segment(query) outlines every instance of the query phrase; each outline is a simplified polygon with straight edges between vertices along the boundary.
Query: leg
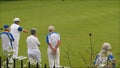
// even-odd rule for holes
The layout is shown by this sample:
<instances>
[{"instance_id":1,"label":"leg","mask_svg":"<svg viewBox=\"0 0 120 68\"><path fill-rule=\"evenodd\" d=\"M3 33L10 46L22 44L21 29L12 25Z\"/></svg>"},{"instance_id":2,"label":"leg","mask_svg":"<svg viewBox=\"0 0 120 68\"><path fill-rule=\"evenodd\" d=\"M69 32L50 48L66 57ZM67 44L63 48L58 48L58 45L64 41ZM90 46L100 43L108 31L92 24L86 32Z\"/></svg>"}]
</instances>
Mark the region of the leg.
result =
<instances>
[{"instance_id":1,"label":"leg","mask_svg":"<svg viewBox=\"0 0 120 68\"><path fill-rule=\"evenodd\" d=\"M40 52L39 54L38 50L30 50L29 52L28 50L28 55L30 63L31 64L36 65L37 62L40 63Z\"/></svg>"},{"instance_id":2,"label":"leg","mask_svg":"<svg viewBox=\"0 0 120 68\"><path fill-rule=\"evenodd\" d=\"M41 52L38 50L36 50L35 55L36 53L35 59L38 60L36 61L40 63L41 61Z\"/></svg>"},{"instance_id":3,"label":"leg","mask_svg":"<svg viewBox=\"0 0 120 68\"><path fill-rule=\"evenodd\" d=\"M14 45L14 49L15 51L13 55L14 58L17 58L18 57L18 53L19 47L18 48L19 42L19 37L15 37Z\"/></svg>"},{"instance_id":4,"label":"leg","mask_svg":"<svg viewBox=\"0 0 120 68\"><path fill-rule=\"evenodd\" d=\"M18 50L18 46L16 41L14 41L14 45L13 50L14 48L13 58L17 58Z\"/></svg>"},{"instance_id":5,"label":"leg","mask_svg":"<svg viewBox=\"0 0 120 68\"><path fill-rule=\"evenodd\" d=\"M33 56L31 55L33 55L31 51L28 51L28 56L30 64L33 60Z\"/></svg>"},{"instance_id":6,"label":"leg","mask_svg":"<svg viewBox=\"0 0 120 68\"><path fill-rule=\"evenodd\" d=\"M59 67L60 65L60 54L59 49L58 47L55 57L55 66Z\"/></svg>"},{"instance_id":7,"label":"leg","mask_svg":"<svg viewBox=\"0 0 120 68\"><path fill-rule=\"evenodd\" d=\"M17 40L16 52L16 57L18 57L19 45L19 40Z\"/></svg>"},{"instance_id":8,"label":"leg","mask_svg":"<svg viewBox=\"0 0 120 68\"><path fill-rule=\"evenodd\" d=\"M54 57L50 48L48 46L48 53L49 65L50 68L53 68L54 64Z\"/></svg>"},{"instance_id":9,"label":"leg","mask_svg":"<svg viewBox=\"0 0 120 68\"><path fill-rule=\"evenodd\" d=\"M6 50L5 48L3 52L4 54L8 59L9 63L12 64L13 62L12 56L13 54L11 52L10 48L6 48Z\"/></svg>"},{"instance_id":10,"label":"leg","mask_svg":"<svg viewBox=\"0 0 120 68\"><path fill-rule=\"evenodd\" d=\"M42 67L41 60L41 53L38 49L37 53L38 52L36 55L37 55L36 58L37 61L40 67Z\"/></svg>"}]
</instances>

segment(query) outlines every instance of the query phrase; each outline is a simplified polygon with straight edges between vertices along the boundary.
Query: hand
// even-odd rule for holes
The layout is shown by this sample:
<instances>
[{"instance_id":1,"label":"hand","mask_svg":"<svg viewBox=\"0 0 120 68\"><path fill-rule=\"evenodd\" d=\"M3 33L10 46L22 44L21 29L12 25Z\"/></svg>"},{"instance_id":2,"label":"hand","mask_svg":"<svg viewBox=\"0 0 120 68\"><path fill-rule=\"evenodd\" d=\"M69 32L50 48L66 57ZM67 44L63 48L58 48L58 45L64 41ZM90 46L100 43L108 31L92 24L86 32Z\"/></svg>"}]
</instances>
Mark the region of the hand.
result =
<instances>
[{"instance_id":1,"label":"hand","mask_svg":"<svg viewBox=\"0 0 120 68\"><path fill-rule=\"evenodd\" d=\"M28 31L24 29L23 28L23 32L28 34Z\"/></svg>"},{"instance_id":2,"label":"hand","mask_svg":"<svg viewBox=\"0 0 120 68\"><path fill-rule=\"evenodd\" d=\"M55 48L53 48L52 51L55 56L57 49Z\"/></svg>"}]
</instances>

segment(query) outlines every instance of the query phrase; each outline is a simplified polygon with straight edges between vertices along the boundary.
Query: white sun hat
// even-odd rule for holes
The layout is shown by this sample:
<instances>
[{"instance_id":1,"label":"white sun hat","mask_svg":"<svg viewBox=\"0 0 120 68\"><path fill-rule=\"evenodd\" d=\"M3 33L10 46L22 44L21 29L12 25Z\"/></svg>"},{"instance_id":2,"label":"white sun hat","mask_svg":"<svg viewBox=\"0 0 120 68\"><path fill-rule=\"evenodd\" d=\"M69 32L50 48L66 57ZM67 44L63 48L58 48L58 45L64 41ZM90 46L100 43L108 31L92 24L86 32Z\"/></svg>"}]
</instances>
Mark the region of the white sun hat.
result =
<instances>
[{"instance_id":1,"label":"white sun hat","mask_svg":"<svg viewBox=\"0 0 120 68\"><path fill-rule=\"evenodd\" d=\"M15 22L16 21L21 21L20 18L16 17L12 20Z\"/></svg>"}]
</instances>

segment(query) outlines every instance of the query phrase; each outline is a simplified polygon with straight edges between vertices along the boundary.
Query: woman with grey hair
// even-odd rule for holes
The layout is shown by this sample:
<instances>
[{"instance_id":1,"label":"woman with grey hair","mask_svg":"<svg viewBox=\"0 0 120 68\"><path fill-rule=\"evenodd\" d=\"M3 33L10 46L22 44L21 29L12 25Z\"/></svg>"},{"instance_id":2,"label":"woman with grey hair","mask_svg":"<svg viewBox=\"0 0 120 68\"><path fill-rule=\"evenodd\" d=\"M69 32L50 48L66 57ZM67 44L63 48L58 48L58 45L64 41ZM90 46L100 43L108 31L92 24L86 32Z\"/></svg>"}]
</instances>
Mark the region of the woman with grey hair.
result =
<instances>
[{"instance_id":1,"label":"woman with grey hair","mask_svg":"<svg viewBox=\"0 0 120 68\"><path fill-rule=\"evenodd\" d=\"M108 43L104 43L101 49L101 50L96 57L96 58L94 62L94 66L97 67L101 68L105 67L114 68L115 67L115 63L114 58L112 54L112 50L111 52L112 49L110 44Z\"/></svg>"},{"instance_id":2,"label":"woman with grey hair","mask_svg":"<svg viewBox=\"0 0 120 68\"><path fill-rule=\"evenodd\" d=\"M40 43L36 35L36 29L34 28L32 28L30 32L31 32L31 35L27 37L27 40L26 40L28 47L28 55L30 63L31 64L35 64L36 66L36 63L39 63L40 67L41 66L40 62L41 64L41 53L38 46L40 46Z\"/></svg>"}]
</instances>

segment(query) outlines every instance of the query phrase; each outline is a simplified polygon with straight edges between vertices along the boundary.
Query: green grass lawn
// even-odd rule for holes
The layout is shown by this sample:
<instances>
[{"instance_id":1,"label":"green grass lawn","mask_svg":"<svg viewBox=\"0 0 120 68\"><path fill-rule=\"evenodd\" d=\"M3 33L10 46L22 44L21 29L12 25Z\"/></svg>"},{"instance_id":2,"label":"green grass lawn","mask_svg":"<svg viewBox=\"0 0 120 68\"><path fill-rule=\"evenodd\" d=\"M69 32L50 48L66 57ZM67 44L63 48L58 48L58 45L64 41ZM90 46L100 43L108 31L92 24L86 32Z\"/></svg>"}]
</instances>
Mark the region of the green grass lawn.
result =
<instances>
[{"instance_id":1,"label":"green grass lawn","mask_svg":"<svg viewBox=\"0 0 120 68\"><path fill-rule=\"evenodd\" d=\"M47 28L49 25L53 25L56 27L56 31L60 33L61 37L61 43L60 50L61 54L60 59L62 67L63 66L70 66L69 61L67 57L66 53L68 50L70 45L70 51L69 51L71 63L72 67L87 67L90 63L90 55L87 51L91 52L90 51L90 46L89 35L88 35L91 31L92 35L92 43L94 47L93 49L94 51L94 55L92 60L94 60L96 54L100 51L101 47L104 42L108 42L110 43L112 47L113 55L115 56L116 60L119 60L119 62L117 62L117 67L120 67L120 41L119 22L120 24L119 15L120 9L119 4L119 0L90 0L80 0L82 1L76 0L65 0L64 2L60 0L49 1L51 0L46 1L40 0L42 1L1 1L0 4L0 27L1 27L5 24L12 24L13 22L14 17L18 17L22 20L20 25L29 31L30 29L34 27L37 28L37 35L41 43L40 50L42 54L42 61L43 67L45 63L48 65L47 49L46 38L47 32L48 34ZM19 46L19 56L27 56L27 48L26 39L29 34L27 34L21 33L21 36ZM88 65L84 63L84 62L79 53L81 53L87 61ZM0 43L0 54L2 57L2 49L1 40ZM20 66L20 62L18 61L17 60L17 65ZM27 62L25 59L24 63L27 64Z\"/></svg>"}]
</instances>

